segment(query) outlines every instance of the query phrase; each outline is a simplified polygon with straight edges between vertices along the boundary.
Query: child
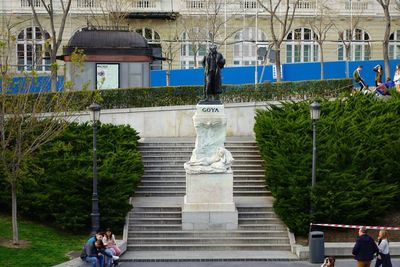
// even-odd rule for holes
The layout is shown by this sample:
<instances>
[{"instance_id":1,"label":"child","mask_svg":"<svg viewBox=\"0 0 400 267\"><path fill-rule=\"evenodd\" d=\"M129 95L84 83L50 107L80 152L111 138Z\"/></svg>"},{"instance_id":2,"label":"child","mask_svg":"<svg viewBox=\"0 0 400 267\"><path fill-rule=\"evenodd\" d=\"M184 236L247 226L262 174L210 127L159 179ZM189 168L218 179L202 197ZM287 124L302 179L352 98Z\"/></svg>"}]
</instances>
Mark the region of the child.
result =
<instances>
[{"instance_id":1,"label":"child","mask_svg":"<svg viewBox=\"0 0 400 267\"><path fill-rule=\"evenodd\" d=\"M322 263L321 267L334 267L335 265L335 259L332 257L326 257L323 264Z\"/></svg>"}]
</instances>

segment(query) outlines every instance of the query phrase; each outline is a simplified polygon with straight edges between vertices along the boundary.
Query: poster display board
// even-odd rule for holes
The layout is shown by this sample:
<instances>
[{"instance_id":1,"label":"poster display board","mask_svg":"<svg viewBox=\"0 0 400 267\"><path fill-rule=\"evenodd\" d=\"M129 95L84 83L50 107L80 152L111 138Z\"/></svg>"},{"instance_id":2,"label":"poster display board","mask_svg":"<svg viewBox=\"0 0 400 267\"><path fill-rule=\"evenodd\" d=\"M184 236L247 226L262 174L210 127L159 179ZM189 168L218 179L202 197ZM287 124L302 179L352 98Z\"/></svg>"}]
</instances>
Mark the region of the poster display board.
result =
<instances>
[{"instance_id":1,"label":"poster display board","mask_svg":"<svg viewBox=\"0 0 400 267\"><path fill-rule=\"evenodd\" d=\"M96 89L112 89L119 88L119 74L120 70L119 68L119 64L115 63L97 63L96 66Z\"/></svg>"}]
</instances>

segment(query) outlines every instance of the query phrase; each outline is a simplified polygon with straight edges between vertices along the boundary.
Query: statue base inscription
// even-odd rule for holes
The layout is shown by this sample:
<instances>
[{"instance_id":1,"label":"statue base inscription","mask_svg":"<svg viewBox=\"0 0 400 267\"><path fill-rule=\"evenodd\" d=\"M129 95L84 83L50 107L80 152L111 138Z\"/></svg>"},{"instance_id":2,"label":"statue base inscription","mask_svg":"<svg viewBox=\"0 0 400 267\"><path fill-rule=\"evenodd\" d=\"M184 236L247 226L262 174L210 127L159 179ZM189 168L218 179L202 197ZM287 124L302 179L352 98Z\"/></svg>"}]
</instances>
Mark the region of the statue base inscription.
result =
<instances>
[{"instance_id":1,"label":"statue base inscription","mask_svg":"<svg viewBox=\"0 0 400 267\"><path fill-rule=\"evenodd\" d=\"M186 192L182 214L182 226L183 230L228 230L237 229L238 225L238 214L233 197L233 173L231 167L233 160L231 153L224 148L224 144L226 135L226 118L223 105L203 105L199 103L195 114L193 120L197 135L195 147L190 160L184 164L186 172Z\"/></svg>"}]
</instances>

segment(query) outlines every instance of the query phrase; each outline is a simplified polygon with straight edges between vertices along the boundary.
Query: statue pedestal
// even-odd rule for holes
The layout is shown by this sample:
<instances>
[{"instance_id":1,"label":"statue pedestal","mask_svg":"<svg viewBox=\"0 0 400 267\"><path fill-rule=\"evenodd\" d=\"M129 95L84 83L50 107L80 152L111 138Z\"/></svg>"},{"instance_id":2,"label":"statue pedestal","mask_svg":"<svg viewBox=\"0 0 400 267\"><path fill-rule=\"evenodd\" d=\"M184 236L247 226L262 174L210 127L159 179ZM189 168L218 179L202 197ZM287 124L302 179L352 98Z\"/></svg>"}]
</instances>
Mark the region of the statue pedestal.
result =
<instances>
[{"instance_id":1,"label":"statue pedestal","mask_svg":"<svg viewBox=\"0 0 400 267\"><path fill-rule=\"evenodd\" d=\"M238 213L233 198L233 173L231 169L231 164L233 159L229 151L224 148L224 144L226 135L226 118L223 105L202 105L198 104L196 113L193 118L195 128L197 133L195 149L189 162L185 163L186 175L186 192L182 214L182 226L183 230L228 230L237 229L238 225Z\"/></svg>"}]
</instances>

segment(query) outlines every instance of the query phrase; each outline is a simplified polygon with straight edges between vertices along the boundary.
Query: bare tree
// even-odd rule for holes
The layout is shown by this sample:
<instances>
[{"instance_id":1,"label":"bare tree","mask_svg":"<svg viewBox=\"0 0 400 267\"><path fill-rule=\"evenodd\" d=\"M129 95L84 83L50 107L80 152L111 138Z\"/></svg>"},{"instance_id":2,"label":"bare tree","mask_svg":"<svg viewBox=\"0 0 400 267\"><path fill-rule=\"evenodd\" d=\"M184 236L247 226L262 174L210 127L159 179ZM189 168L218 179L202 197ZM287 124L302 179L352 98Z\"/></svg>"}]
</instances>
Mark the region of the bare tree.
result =
<instances>
[{"instance_id":1,"label":"bare tree","mask_svg":"<svg viewBox=\"0 0 400 267\"><path fill-rule=\"evenodd\" d=\"M238 27L230 27L228 31L226 26L230 21L235 19L237 14L239 14L240 10L239 6L237 5L237 1L231 0L207 0L205 1L192 1L187 3L195 3L195 7L191 6L188 7L188 14L182 17L182 23L186 36L186 41L190 44L190 48L194 58L195 67L197 67L197 56L200 51L204 52L209 45L222 45L233 35L241 29Z\"/></svg>"},{"instance_id":2,"label":"bare tree","mask_svg":"<svg viewBox=\"0 0 400 267\"><path fill-rule=\"evenodd\" d=\"M276 61L277 81L280 82L281 80L281 46L290 30L292 25L298 4L300 0L257 0L259 4L269 15L269 24L275 51L276 51Z\"/></svg>"},{"instance_id":3,"label":"bare tree","mask_svg":"<svg viewBox=\"0 0 400 267\"><path fill-rule=\"evenodd\" d=\"M328 4L329 4L327 0L320 2L317 8L317 12L315 17L312 17L308 19L309 24L313 32L317 35L316 42L318 43L320 59L320 79L323 80L324 78L324 54L323 45L326 40L328 31L333 27L332 17L330 15L332 12Z\"/></svg>"},{"instance_id":4,"label":"bare tree","mask_svg":"<svg viewBox=\"0 0 400 267\"><path fill-rule=\"evenodd\" d=\"M166 85L170 87L170 70L171 72L173 66L172 65L174 61L180 50L181 46L179 40L179 23L175 20L166 20L167 27L168 29L164 38L166 38L161 40L162 50L162 54L165 59L167 63L166 78Z\"/></svg>"},{"instance_id":5,"label":"bare tree","mask_svg":"<svg viewBox=\"0 0 400 267\"><path fill-rule=\"evenodd\" d=\"M97 28L105 27L117 30L127 26L126 18L129 14L129 11L132 7L133 4L140 8L144 8L144 6L137 6L140 5L145 5L145 3L151 4L151 2L138 1L124 0L111 0L113 1L100 0L92 3L94 3L90 8L91 13L88 19L88 24Z\"/></svg>"},{"instance_id":6,"label":"bare tree","mask_svg":"<svg viewBox=\"0 0 400 267\"><path fill-rule=\"evenodd\" d=\"M51 74L51 89L54 93L57 89L57 77L58 73L57 54L62 42L65 26L66 21L70 10L72 0L58 0L59 2L55 4L55 0L40 0L40 7L37 7L35 0L28 0L29 4L31 7L34 20L41 32L42 36L46 36L46 31L42 21L43 16L37 13L37 9L42 8L46 11L50 24L50 31L48 32L50 36L49 40L46 41L50 42L45 46L45 50L50 54ZM60 24L56 26L56 20L59 13L61 16Z\"/></svg>"},{"instance_id":7,"label":"bare tree","mask_svg":"<svg viewBox=\"0 0 400 267\"><path fill-rule=\"evenodd\" d=\"M71 116L72 107L80 109L88 102L84 99L72 98L74 94L61 92L49 93L42 92L36 93L26 93L32 85L36 77L27 75L24 79L23 83L18 85L19 91L14 94L1 94L0 99L0 144L1 148L0 157L0 168L11 188L12 226L13 235L12 244L19 245L19 235L17 217L17 194L18 188L23 180L30 175L27 164L36 150L60 134L67 125L66 117ZM15 87L15 85L9 85Z\"/></svg>"},{"instance_id":8,"label":"bare tree","mask_svg":"<svg viewBox=\"0 0 400 267\"><path fill-rule=\"evenodd\" d=\"M389 60L389 40L391 32L391 18L389 10L390 0L376 0L381 6L384 12L385 20L385 31L383 41L383 57L384 61L385 77L387 78L391 76Z\"/></svg>"},{"instance_id":9,"label":"bare tree","mask_svg":"<svg viewBox=\"0 0 400 267\"><path fill-rule=\"evenodd\" d=\"M345 51L346 69L346 77L348 78L350 77L349 64L351 57L350 53L352 44L356 38L355 33L360 21L365 8L361 5L357 5L356 8L353 8L353 2L349 1L350 19L350 27L348 27L348 23L345 23L344 27L340 27L339 23L334 23L334 27L338 30L338 39L342 44Z\"/></svg>"}]
</instances>

